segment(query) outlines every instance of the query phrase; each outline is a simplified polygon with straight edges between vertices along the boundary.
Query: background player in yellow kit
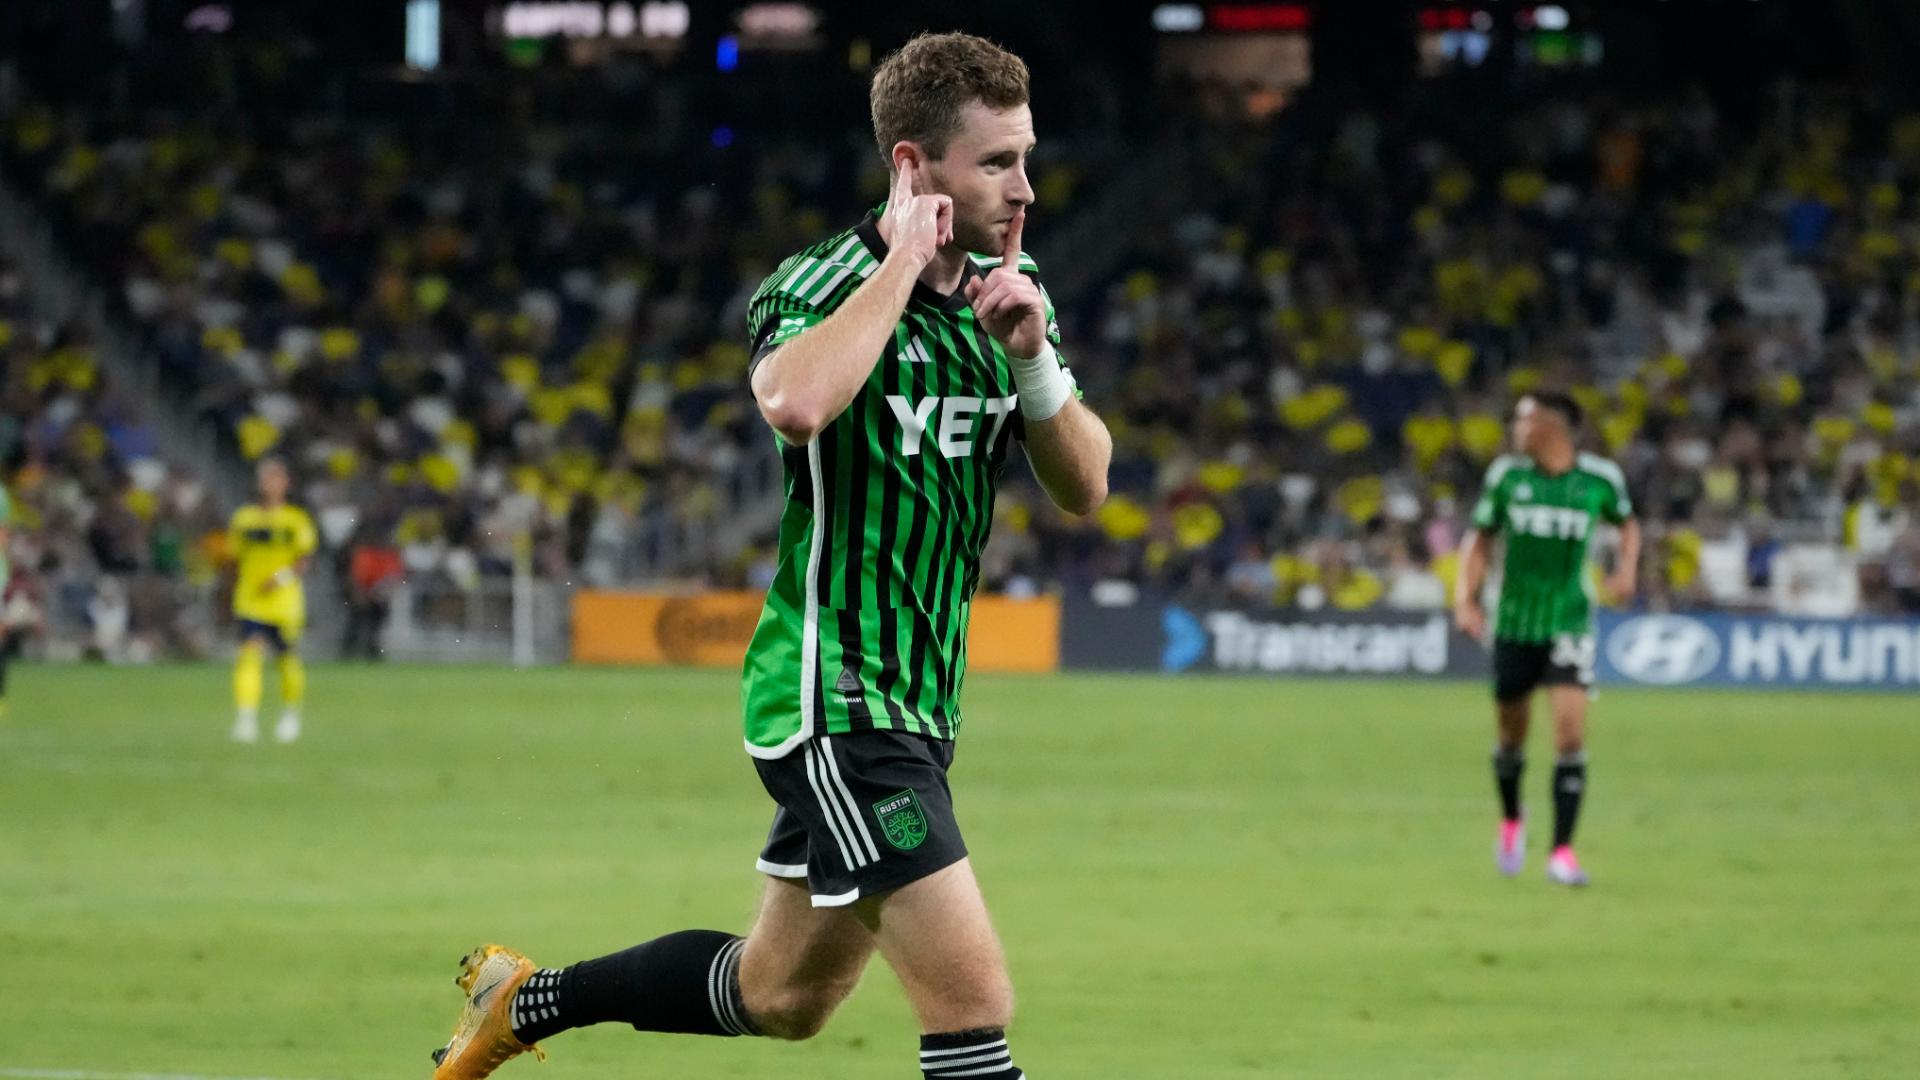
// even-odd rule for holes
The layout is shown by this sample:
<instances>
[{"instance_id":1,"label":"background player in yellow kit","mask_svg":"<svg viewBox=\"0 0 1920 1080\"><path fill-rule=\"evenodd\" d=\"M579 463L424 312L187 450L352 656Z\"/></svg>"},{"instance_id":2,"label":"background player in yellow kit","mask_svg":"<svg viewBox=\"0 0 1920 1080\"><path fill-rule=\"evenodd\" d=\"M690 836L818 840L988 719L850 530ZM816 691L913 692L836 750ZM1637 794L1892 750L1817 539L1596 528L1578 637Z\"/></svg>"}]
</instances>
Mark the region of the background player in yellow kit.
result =
<instances>
[{"instance_id":1,"label":"background player in yellow kit","mask_svg":"<svg viewBox=\"0 0 1920 1080\"><path fill-rule=\"evenodd\" d=\"M233 676L236 716L232 737L248 744L258 739L258 713L263 691L263 670L265 650L271 646L277 656L283 712L274 733L280 742L292 742L300 735L300 712L307 677L295 650L306 617L302 577L318 540L310 515L286 501L291 476L283 460L266 457L257 468L260 501L239 508L230 520L229 537L237 573L232 607L242 636Z\"/></svg>"}]
</instances>

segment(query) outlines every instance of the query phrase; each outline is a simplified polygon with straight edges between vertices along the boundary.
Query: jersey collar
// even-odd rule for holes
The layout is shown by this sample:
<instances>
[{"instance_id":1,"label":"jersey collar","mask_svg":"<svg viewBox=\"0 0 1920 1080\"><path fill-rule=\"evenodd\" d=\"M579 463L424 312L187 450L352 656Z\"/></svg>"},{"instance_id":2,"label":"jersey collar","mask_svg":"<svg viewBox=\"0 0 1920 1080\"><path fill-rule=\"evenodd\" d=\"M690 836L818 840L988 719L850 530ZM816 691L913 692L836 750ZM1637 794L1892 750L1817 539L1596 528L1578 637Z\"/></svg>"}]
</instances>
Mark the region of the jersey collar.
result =
<instances>
[{"instance_id":1,"label":"jersey collar","mask_svg":"<svg viewBox=\"0 0 1920 1080\"><path fill-rule=\"evenodd\" d=\"M914 299L949 313L957 313L971 307L964 293L967 283L975 277L984 276L970 257L965 263L961 280L952 294L943 295L916 279L912 293ZM855 229L856 234L869 250L876 261L883 261L889 249L878 230L878 223L885 204L870 211Z\"/></svg>"}]
</instances>

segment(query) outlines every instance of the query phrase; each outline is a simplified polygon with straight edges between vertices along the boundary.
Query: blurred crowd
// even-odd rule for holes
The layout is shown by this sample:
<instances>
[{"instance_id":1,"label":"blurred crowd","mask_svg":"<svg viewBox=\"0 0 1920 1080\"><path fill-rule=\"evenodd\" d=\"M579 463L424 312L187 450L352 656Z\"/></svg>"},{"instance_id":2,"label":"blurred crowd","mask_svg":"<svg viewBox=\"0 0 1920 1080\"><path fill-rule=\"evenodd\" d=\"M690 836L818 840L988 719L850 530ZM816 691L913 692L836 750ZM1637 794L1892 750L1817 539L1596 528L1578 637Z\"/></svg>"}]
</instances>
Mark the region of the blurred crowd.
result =
<instances>
[{"instance_id":1,"label":"blurred crowd","mask_svg":"<svg viewBox=\"0 0 1920 1080\"><path fill-rule=\"evenodd\" d=\"M1504 449L1509 405L1531 387L1569 388L1588 413L1587 448L1621 462L1650 538L1641 598L1660 607L1776 603L1783 587L1852 591L1867 610L1920 609L1920 115L1890 117L1846 96L1783 89L1771 108L1735 129L1702 93L1631 102L1584 89L1471 108L1439 91L1392 115L1310 97L1268 121L1241 120L1200 93L1180 96L1208 113L1155 164L1173 196L1135 231L1136 245L1105 291L1076 305L1070 341L1076 370L1117 436L1112 497L1091 529L1058 520L1032 490L1005 503L991 580L1025 589L1050 580L1123 580L1186 596L1340 608L1440 606L1452 585L1455 549L1487 464ZM1779 558L1804 541L1836 554L1795 562L1796 581L1776 582Z\"/></svg>"},{"instance_id":2,"label":"blurred crowd","mask_svg":"<svg viewBox=\"0 0 1920 1080\"><path fill-rule=\"evenodd\" d=\"M141 406L110 386L91 344L70 330L33 318L23 302L20 268L0 259L0 469L10 501L8 560L11 570L0 612L7 633L51 641L54 653L119 661L206 653L216 631L205 597L214 590L224 546L223 519L203 483L169 465Z\"/></svg>"},{"instance_id":3,"label":"blurred crowd","mask_svg":"<svg viewBox=\"0 0 1920 1080\"><path fill-rule=\"evenodd\" d=\"M1569 387L1589 412L1589 448L1621 461L1649 533L1642 600L1662 607L1778 601L1777 560L1807 541L1838 553L1829 565L1795 565L1812 589L1844 576L1868 610L1920 609L1920 121L1877 113L1842 95L1783 91L1765 112L1731 123L1700 93L1637 101L1551 89L1464 107L1439 85L1392 111L1312 95L1254 119L1220 94L1174 89L1160 134L1113 167L1057 155L1035 169L1046 218L1066 222L1108 168L1150 170L1151 190L1116 269L1061 309L1069 363L1116 435L1111 500L1090 520L1064 518L1023 478L1003 492L985 581L1013 593L1118 580L1188 599L1356 608L1444 606L1463 524L1514 397L1535 386ZM618 584L654 565L650 543L717 527L772 444L745 390L745 297L783 255L852 221L886 182L864 133L745 145L728 129L689 131L688 104L642 94L619 110L555 120L520 111L384 123L322 112L84 108L27 101L6 118L7 162L147 345L169 386L245 460L274 452L293 462L364 649L398 578L469 588L522 564L563 583ZM5 464L45 559L191 583L207 577L195 536L214 518L203 490L164 465L135 409L106 392L84 343L17 326L7 342ZM759 586L771 571L771 519L758 547L704 568L713 583Z\"/></svg>"}]
</instances>

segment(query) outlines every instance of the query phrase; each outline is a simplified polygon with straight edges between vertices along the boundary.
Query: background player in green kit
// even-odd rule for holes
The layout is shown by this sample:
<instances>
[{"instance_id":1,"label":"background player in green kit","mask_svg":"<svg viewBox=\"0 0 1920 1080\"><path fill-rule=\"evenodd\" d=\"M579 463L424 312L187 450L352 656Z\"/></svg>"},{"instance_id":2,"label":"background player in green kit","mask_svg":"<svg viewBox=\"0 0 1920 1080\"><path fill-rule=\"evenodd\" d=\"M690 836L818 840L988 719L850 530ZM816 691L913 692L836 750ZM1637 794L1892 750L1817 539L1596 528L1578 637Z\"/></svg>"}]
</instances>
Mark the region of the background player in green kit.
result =
<instances>
[{"instance_id":1,"label":"background player in green kit","mask_svg":"<svg viewBox=\"0 0 1920 1080\"><path fill-rule=\"evenodd\" d=\"M1024 63L983 39L951 33L916 38L878 68L870 95L876 142L894 177L891 199L861 224L788 258L756 293L750 308L751 388L784 458L788 497L779 527L780 564L746 657L743 685L745 747L778 809L756 867L770 878L756 923L746 938L711 930L688 930L564 969L541 969L513 950L484 945L462 961L468 1001L449 1046L436 1053L436 1080L480 1077L554 1033L599 1022L625 1022L641 1030L804 1039L818 1032L878 950L906 989L921 1026L920 1067L926 1077L1019 1080L1005 1032L1013 1007L1006 965L960 834L946 777L959 727L969 609L992 516L995 489L1017 438L1050 499L1070 513L1089 514L1104 500L1112 440L1065 370L1052 306L1021 246L1033 136Z\"/></svg>"},{"instance_id":2,"label":"background player in green kit","mask_svg":"<svg viewBox=\"0 0 1920 1080\"><path fill-rule=\"evenodd\" d=\"M1504 538L1501 584L1492 637L1498 736L1492 762L1503 811L1495 859L1503 874L1516 875L1524 863L1525 839L1519 792L1532 691L1546 685L1554 718L1558 756L1553 777L1554 841L1546 872L1552 881L1579 886L1589 881L1573 852L1572 839L1586 784L1584 729L1595 660L1594 605L1587 568L1589 540L1600 522L1620 527L1620 553L1605 588L1611 602L1622 603L1633 596L1641 537L1621 470L1612 461L1576 450L1581 410L1569 396L1540 392L1522 398L1515 408L1512 436L1517 453L1497 459L1489 469L1464 543L1455 599L1456 622L1463 631L1484 640L1489 626L1480 601L1493 536Z\"/></svg>"}]
</instances>

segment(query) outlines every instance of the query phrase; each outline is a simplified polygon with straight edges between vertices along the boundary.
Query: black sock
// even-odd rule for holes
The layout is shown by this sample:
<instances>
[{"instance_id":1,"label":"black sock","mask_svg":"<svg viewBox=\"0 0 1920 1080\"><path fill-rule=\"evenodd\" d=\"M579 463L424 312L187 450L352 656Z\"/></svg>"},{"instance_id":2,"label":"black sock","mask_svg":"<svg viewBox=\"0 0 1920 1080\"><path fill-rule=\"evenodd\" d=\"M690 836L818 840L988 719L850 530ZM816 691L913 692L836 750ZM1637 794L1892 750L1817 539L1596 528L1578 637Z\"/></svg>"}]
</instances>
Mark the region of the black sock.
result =
<instances>
[{"instance_id":1,"label":"black sock","mask_svg":"<svg viewBox=\"0 0 1920 1080\"><path fill-rule=\"evenodd\" d=\"M1021 1080L1024 1074L1013 1065L1004 1029L987 1028L953 1033L922 1035L920 1062L925 1079L936 1080L964 1077L970 1080Z\"/></svg>"},{"instance_id":2,"label":"black sock","mask_svg":"<svg viewBox=\"0 0 1920 1080\"><path fill-rule=\"evenodd\" d=\"M1553 777L1553 791L1555 811L1554 834L1554 848L1571 844L1586 785L1586 759L1583 751L1570 754L1563 754L1557 761Z\"/></svg>"},{"instance_id":3,"label":"black sock","mask_svg":"<svg viewBox=\"0 0 1920 1080\"><path fill-rule=\"evenodd\" d=\"M563 1031L604 1022L626 1022L638 1030L723 1036L755 1034L740 995L739 966L745 940L719 931L691 930L671 934L603 958L580 962L563 970L541 969L520 988L513 1003L513 1032L522 1043L531 1044Z\"/></svg>"},{"instance_id":4,"label":"black sock","mask_svg":"<svg viewBox=\"0 0 1920 1080\"><path fill-rule=\"evenodd\" d=\"M1517 748L1497 747L1492 755L1493 768L1504 819L1510 821L1519 820L1521 815L1520 800L1520 785L1525 763L1524 754Z\"/></svg>"}]
</instances>

